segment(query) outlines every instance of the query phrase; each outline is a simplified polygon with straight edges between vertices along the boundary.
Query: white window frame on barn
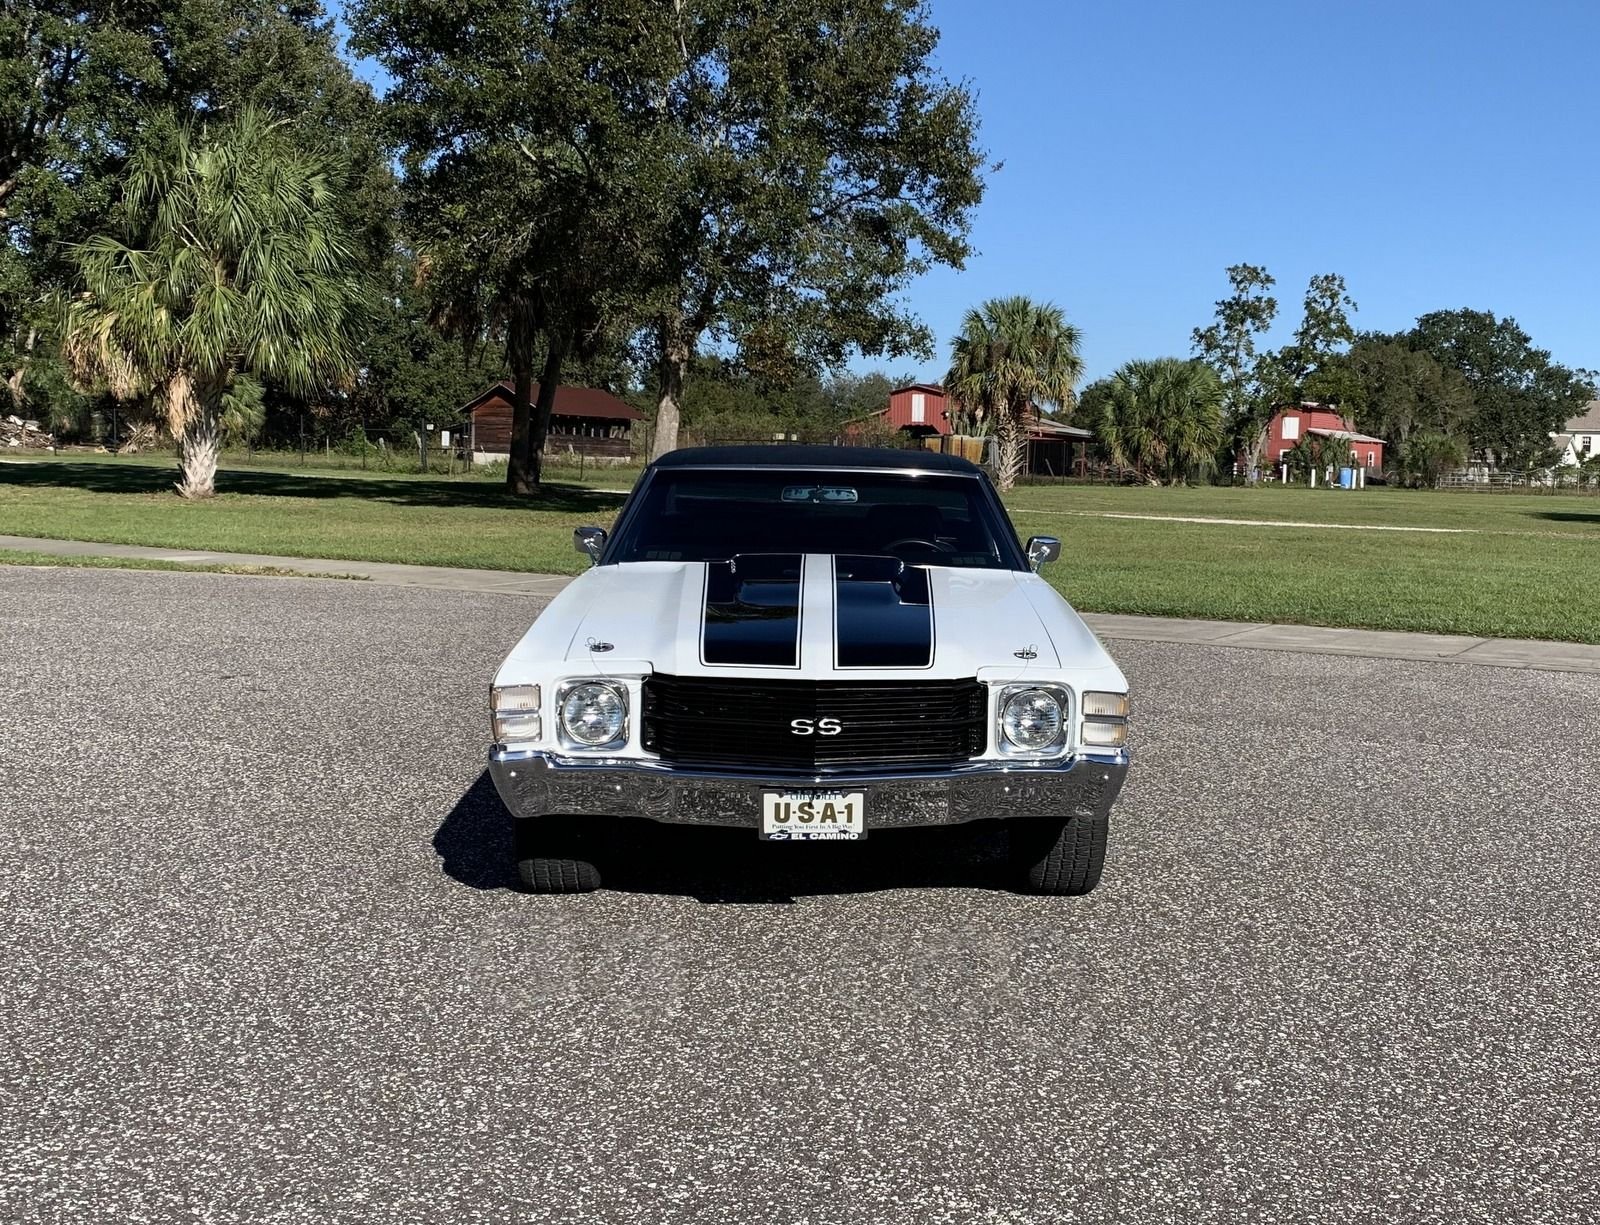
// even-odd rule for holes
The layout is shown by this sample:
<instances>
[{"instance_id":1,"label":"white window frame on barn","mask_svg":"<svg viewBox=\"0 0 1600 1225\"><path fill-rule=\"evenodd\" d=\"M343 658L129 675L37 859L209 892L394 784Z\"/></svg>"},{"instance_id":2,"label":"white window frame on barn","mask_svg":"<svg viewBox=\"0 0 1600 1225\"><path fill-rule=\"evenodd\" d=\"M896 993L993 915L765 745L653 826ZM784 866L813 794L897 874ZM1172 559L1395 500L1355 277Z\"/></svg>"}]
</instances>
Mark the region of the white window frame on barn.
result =
<instances>
[{"instance_id":1,"label":"white window frame on barn","mask_svg":"<svg viewBox=\"0 0 1600 1225\"><path fill-rule=\"evenodd\" d=\"M925 394L920 392L913 392L911 398L911 424L925 424L926 418L926 401Z\"/></svg>"},{"instance_id":2,"label":"white window frame on barn","mask_svg":"<svg viewBox=\"0 0 1600 1225\"><path fill-rule=\"evenodd\" d=\"M1300 420L1297 416L1287 415L1283 418L1282 427L1282 436L1285 441L1299 440L1300 434Z\"/></svg>"}]
</instances>

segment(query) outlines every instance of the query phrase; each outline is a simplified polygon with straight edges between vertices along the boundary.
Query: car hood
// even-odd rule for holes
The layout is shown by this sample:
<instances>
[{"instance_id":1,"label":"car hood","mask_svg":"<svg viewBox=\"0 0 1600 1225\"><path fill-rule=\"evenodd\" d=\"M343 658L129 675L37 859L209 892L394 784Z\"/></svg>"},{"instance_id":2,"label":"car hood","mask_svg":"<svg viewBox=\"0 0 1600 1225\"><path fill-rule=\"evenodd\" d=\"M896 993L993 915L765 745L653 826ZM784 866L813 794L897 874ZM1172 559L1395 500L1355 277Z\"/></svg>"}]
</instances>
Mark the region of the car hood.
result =
<instances>
[{"instance_id":1,"label":"car hood","mask_svg":"<svg viewBox=\"0 0 1600 1225\"><path fill-rule=\"evenodd\" d=\"M1115 668L1095 637L1060 596L1034 574L1009 570L907 566L885 557L767 554L724 562L634 562L597 567L573 582L546 610L507 663L591 662L602 671L638 668L677 675L767 674L775 678L962 678L992 668Z\"/></svg>"}]
</instances>

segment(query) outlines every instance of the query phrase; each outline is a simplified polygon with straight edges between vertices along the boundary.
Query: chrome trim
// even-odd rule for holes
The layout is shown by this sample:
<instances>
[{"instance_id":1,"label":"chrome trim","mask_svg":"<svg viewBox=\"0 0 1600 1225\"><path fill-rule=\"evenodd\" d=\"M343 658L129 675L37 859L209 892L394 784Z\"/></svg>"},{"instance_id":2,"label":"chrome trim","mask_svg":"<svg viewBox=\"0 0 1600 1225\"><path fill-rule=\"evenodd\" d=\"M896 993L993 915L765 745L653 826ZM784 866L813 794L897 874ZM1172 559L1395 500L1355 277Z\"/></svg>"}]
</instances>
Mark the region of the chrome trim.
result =
<instances>
[{"instance_id":1,"label":"chrome trim","mask_svg":"<svg viewBox=\"0 0 1600 1225\"><path fill-rule=\"evenodd\" d=\"M808 775L685 769L650 760L626 758L574 758L539 750L517 750L496 746L489 755L489 770L500 795L514 816L534 817L552 814L639 817L666 823L760 828L763 792L777 790L861 790L866 796L868 829L953 824L988 818L1089 817L1106 814L1120 790L1128 770L1128 752L1080 753L1051 764L988 760L936 771Z\"/></svg>"},{"instance_id":2,"label":"chrome trim","mask_svg":"<svg viewBox=\"0 0 1600 1225\"><path fill-rule=\"evenodd\" d=\"M1045 682L1032 683L1015 683L998 686L990 685L994 696L994 750L1016 760L1056 761L1066 753L1070 741L1074 706L1070 689L1064 685ZM1020 693L1039 689L1053 697L1060 707L1062 715L1061 733L1056 741L1042 749L1033 749L1013 744L1006 737L1003 724L1005 706L1010 699Z\"/></svg>"},{"instance_id":3,"label":"chrome trim","mask_svg":"<svg viewBox=\"0 0 1600 1225\"><path fill-rule=\"evenodd\" d=\"M623 747L628 744L631 731L631 707L627 684L610 678L591 677L587 678L572 678L562 682L557 688L553 712L556 736L562 747L573 751L598 753ZM585 686L601 686L612 690L622 703L623 719L618 734L609 740L596 744L588 744L570 735L565 721L564 702L572 691Z\"/></svg>"}]
</instances>

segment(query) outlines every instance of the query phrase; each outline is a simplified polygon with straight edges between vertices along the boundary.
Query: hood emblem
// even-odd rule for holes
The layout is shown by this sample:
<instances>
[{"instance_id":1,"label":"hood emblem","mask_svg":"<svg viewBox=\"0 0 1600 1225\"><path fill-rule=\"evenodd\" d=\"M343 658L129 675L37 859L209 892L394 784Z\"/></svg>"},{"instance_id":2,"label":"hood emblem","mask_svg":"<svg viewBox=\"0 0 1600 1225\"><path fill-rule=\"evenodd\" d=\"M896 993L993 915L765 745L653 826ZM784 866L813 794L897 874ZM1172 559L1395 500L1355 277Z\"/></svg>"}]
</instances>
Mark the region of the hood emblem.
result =
<instances>
[{"instance_id":1,"label":"hood emblem","mask_svg":"<svg viewBox=\"0 0 1600 1225\"><path fill-rule=\"evenodd\" d=\"M588 650L593 653L601 653L608 652L614 649L614 644L610 642L599 641L592 638L587 640L586 645Z\"/></svg>"},{"instance_id":2,"label":"hood emblem","mask_svg":"<svg viewBox=\"0 0 1600 1225\"><path fill-rule=\"evenodd\" d=\"M1032 645L1027 648L1013 652L1014 657L1023 660L1032 660L1036 659L1038 654Z\"/></svg>"}]
</instances>

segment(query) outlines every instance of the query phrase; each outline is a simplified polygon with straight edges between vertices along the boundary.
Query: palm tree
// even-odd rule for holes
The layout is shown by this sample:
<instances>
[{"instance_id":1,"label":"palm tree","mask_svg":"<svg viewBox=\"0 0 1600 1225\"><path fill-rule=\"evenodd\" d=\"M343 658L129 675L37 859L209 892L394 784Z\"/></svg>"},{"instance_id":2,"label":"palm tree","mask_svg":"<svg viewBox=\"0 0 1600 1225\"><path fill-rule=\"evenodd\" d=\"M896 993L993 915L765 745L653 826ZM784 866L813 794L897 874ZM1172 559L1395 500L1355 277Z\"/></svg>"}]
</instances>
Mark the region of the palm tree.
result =
<instances>
[{"instance_id":1,"label":"palm tree","mask_svg":"<svg viewBox=\"0 0 1600 1225\"><path fill-rule=\"evenodd\" d=\"M1319 435L1317 462L1326 475L1328 470L1332 470L1331 481L1338 482L1338 470L1348 467L1353 467L1355 463L1355 455L1349 436L1339 434Z\"/></svg>"},{"instance_id":2,"label":"palm tree","mask_svg":"<svg viewBox=\"0 0 1600 1225\"><path fill-rule=\"evenodd\" d=\"M1203 362L1166 358L1129 361L1110 378L1101 399L1100 438L1115 463L1137 469L1171 485L1181 484L1190 474L1211 468L1223 439L1221 383L1213 370Z\"/></svg>"},{"instance_id":3,"label":"palm tree","mask_svg":"<svg viewBox=\"0 0 1600 1225\"><path fill-rule=\"evenodd\" d=\"M1070 410L1074 403L1074 389L1084 370L1079 351L1081 333L1055 305L1014 296L990 300L965 314L960 334L951 341L951 366L945 381L952 398L979 423L988 423L996 440L995 480L1001 491L1012 488L1024 463L1028 413L1037 405L1052 404Z\"/></svg>"},{"instance_id":4,"label":"palm tree","mask_svg":"<svg viewBox=\"0 0 1600 1225\"><path fill-rule=\"evenodd\" d=\"M1305 432L1283 458L1290 472L1295 478L1309 483L1312 472L1319 468L1318 451L1313 435Z\"/></svg>"},{"instance_id":5,"label":"palm tree","mask_svg":"<svg viewBox=\"0 0 1600 1225\"><path fill-rule=\"evenodd\" d=\"M80 381L101 381L119 398L150 395L179 446L182 497L211 496L226 416L251 397L246 377L268 378L295 394L310 395L352 370L354 339L366 299L353 250L342 232L328 161L297 146L286 128L257 111L247 109L230 121L197 129L158 119L129 162L117 233L96 236L73 250L85 290L67 309L64 350Z\"/></svg>"}]
</instances>

